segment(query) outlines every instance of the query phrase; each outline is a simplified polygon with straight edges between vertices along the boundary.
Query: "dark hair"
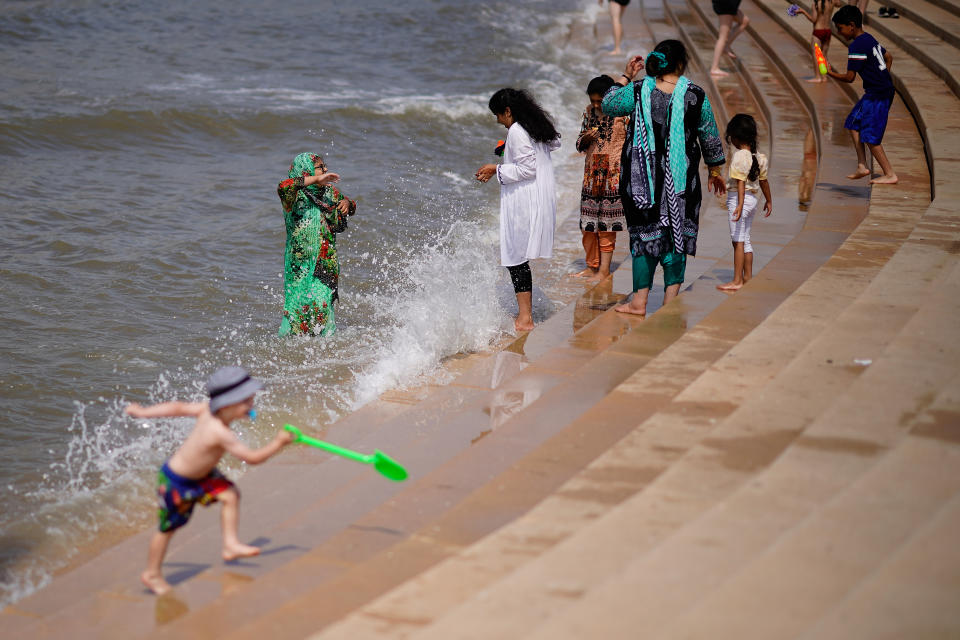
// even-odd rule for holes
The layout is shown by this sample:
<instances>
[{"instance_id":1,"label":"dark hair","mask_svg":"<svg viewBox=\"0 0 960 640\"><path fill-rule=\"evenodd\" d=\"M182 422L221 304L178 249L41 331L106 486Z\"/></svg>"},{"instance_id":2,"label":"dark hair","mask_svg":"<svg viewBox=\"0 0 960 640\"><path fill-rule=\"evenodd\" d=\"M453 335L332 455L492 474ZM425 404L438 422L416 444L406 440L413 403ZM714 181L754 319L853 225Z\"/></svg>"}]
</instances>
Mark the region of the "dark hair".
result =
<instances>
[{"instance_id":1,"label":"dark hair","mask_svg":"<svg viewBox=\"0 0 960 640\"><path fill-rule=\"evenodd\" d=\"M757 150L757 141L758 135L757 124L754 118L748 114L739 113L732 117L727 125L725 133L725 140L731 144L745 144L749 145L752 156L752 164L748 176L748 181L754 181L759 177L760 173L759 163L756 156Z\"/></svg>"},{"instance_id":2,"label":"dark hair","mask_svg":"<svg viewBox=\"0 0 960 640\"><path fill-rule=\"evenodd\" d=\"M659 76L674 72L682 74L688 66L688 56L686 48L682 42L670 39L661 41L648 56L645 62L645 68L649 76Z\"/></svg>"},{"instance_id":3,"label":"dark hair","mask_svg":"<svg viewBox=\"0 0 960 640\"><path fill-rule=\"evenodd\" d=\"M601 75L592 79L589 83L586 90L587 95L598 94L602 96L615 84L614 80L609 76L605 75Z\"/></svg>"},{"instance_id":4,"label":"dark hair","mask_svg":"<svg viewBox=\"0 0 960 640\"><path fill-rule=\"evenodd\" d=\"M520 124L534 141L545 143L550 142L560 137L550 117L526 91L509 88L503 88L494 93L489 102L489 108L496 115L501 115L509 108L514 121Z\"/></svg>"},{"instance_id":5,"label":"dark hair","mask_svg":"<svg viewBox=\"0 0 960 640\"><path fill-rule=\"evenodd\" d=\"M857 28L862 28L863 22L863 16L858 7L851 5L841 7L833 16L832 20L836 25L847 24L854 24Z\"/></svg>"}]
</instances>

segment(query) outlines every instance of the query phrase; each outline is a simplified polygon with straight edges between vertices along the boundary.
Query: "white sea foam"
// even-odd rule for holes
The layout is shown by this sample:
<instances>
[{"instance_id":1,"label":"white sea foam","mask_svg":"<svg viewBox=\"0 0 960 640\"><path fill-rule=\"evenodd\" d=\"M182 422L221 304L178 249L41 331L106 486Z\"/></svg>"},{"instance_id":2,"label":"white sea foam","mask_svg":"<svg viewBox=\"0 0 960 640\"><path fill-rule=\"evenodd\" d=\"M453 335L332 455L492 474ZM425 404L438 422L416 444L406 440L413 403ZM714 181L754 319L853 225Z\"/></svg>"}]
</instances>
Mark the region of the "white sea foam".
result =
<instances>
[{"instance_id":1,"label":"white sea foam","mask_svg":"<svg viewBox=\"0 0 960 640\"><path fill-rule=\"evenodd\" d=\"M427 247L409 263L405 282L398 284L395 295L383 296L378 311L381 321L391 323L393 327L386 337L377 359L357 376L354 409L375 398L388 389L416 384L423 375L435 371L442 358L461 352L477 351L488 347L500 333L506 315L497 303L496 287L499 275L497 268L492 234L478 225L460 222L453 224L434 246Z\"/></svg>"}]
</instances>

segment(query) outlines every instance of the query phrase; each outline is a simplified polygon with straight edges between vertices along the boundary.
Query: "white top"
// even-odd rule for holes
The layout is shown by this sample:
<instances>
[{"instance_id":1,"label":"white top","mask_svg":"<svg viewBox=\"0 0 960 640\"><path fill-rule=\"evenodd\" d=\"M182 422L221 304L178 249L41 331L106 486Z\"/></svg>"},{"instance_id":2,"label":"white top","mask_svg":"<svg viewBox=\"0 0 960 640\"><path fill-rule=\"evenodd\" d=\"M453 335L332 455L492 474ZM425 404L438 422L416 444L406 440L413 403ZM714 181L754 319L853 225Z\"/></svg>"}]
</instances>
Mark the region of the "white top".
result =
<instances>
[{"instance_id":1,"label":"white top","mask_svg":"<svg viewBox=\"0 0 960 640\"><path fill-rule=\"evenodd\" d=\"M763 154L759 153L755 154L758 162L760 171L757 180L749 181L748 177L752 164L752 159L753 155L748 149L738 149L734 153L729 166L729 175L728 188L735 191L737 187L736 181L745 181L745 190L755 194L760 191L759 180L767 180L768 164L767 157Z\"/></svg>"},{"instance_id":2,"label":"white top","mask_svg":"<svg viewBox=\"0 0 960 640\"><path fill-rule=\"evenodd\" d=\"M502 164L497 167L497 176L501 186L501 204L500 227L501 259L502 266L516 266L534 258L551 257L556 213L555 181L550 153L560 147L559 139L546 143L535 142L518 122L508 128Z\"/></svg>"}]
</instances>

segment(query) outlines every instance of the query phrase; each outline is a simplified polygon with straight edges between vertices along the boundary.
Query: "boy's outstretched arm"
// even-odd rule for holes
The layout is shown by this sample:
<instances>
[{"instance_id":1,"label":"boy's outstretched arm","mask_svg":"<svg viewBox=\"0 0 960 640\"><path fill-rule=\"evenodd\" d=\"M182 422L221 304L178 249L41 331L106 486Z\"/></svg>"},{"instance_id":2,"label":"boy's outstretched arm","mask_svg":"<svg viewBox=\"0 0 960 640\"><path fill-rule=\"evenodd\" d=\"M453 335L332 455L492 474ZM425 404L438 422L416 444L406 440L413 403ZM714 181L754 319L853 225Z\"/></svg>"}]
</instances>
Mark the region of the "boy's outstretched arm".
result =
<instances>
[{"instance_id":1,"label":"boy's outstretched arm","mask_svg":"<svg viewBox=\"0 0 960 640\"><path fill-rule=\"evenodd\" d=\"M136 403L132 403L128 404L125 410L127 414L133 417L138 418L181 417L195 417L201 414L207 403L196 402L192 403L179 401L172 401L144 407Z\"/></svg>"},{"instance_id":2,"label":"boy's outstretched arm","mask_svg":"<svg viewBox=\"0 0 960 640\"><path fill-rule=\"evenodd\" d=\"M252 449L243 443L231 432L225 433L221 445L225 451L245 462L256 465L265 461L277 453L285 446L293 441L293 434L285 430L281 429L270 443L259 449Z\"/></svg>"},{"instance_id":3,"label":"boy's outstretched arm","mask_svg":"<svg viewBox=\"0 0 960 640\"><path fill-rule=\"evenodd\" d=\"M856 71L848 70L842 74L835 71L829 61L827 61L827 73L836 80L844 82L851 83L856 79Z\"/></svg>"}]
</instances>

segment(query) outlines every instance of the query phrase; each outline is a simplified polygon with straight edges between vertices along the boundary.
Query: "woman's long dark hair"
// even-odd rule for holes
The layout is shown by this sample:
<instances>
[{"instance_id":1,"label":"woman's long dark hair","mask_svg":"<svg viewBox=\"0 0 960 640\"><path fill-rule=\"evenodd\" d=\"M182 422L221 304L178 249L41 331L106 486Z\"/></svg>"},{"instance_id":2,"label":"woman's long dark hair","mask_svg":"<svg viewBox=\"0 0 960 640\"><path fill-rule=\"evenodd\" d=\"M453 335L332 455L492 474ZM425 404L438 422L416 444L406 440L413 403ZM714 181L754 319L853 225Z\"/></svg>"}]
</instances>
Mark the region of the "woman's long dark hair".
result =
<instances>
[{"instance_id":1,"label":"woman's long dark hair","mask_svg":"<svg viewBox=\"0 0 960 640\"><path fill-rule=\"evenodd\" d=\"M496 115L501 115L509 108L514 121L520 124L533 140L542 143L548 143L560 137L550 117L526 91L509 88L504 88L494 93L489 102L489 109Z\"/></svg>"},{"instance_id":2,"label":"woman's long dark hair","mask_svg":"<svg viewBox=\"0 0 960 640\"><path fill-rule=\"evenodd\" d=\"M659 42L645 60L645 68L649 76L655 77L675 72L679 74L683 74L688 64L688 56L686 48L681 41L669 39Z\"/></svg>"},{"instance_id":3,"label":"woman's long dark hair","mask_svg":"<svg viewBox=\"0 0 960 640\"><path fill-rule=\"evenodd\" d=\"M750 171L747 177L749 181L754 181L760 176L760 168L756 155L757 151L758 135L757 123L753 117L748 114L739 113L732 117L726 128L725 135L726 142L737 146L743 144L749 145L752 156L752 163Z\"/></svg>"}]
</instances>

